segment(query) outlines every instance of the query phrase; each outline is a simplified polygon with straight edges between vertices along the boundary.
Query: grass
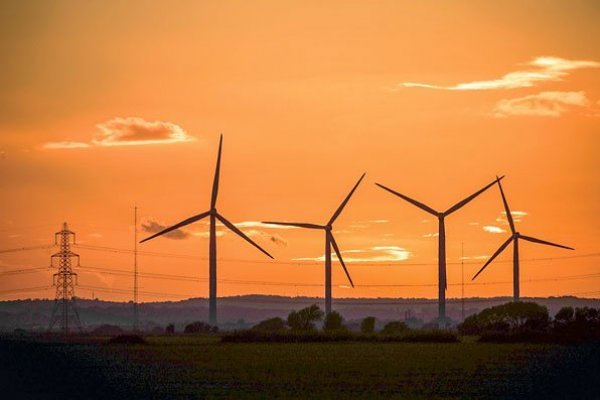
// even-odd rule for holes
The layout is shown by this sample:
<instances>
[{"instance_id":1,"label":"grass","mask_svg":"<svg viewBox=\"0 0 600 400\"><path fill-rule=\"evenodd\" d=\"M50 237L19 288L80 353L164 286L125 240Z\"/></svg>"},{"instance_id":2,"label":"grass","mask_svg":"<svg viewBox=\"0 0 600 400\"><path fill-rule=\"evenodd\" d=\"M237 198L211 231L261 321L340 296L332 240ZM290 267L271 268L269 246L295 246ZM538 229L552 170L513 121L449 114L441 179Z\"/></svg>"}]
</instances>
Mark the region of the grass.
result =
<instances>
[{"instance_id":1,"label":"grass","mask_svg":"<svg viewBox=\"0 0 600 400\"><path fill-rule=\"evenodd\" d=\"M68 364L72 391L80 390L84 398L114 398L121 397L150 399L171 398L320 398L433 398L446 399L481 398L595 398L594 383L599 370L600 347L596 345L563 346L547 344L497 344L466 341L459 343L338 342L334 343L220 343L219 337L187 336L147 337L147 344L134 345L106 344L106 340L79 344L0 342L0 356L3 360L2 379L9 379L11 374L21 378L10 380L10 387L17 388L19 382L31 392L20 398L55 398L34 395L59 388L66 378L55 375L58 367ZM85 392L91 384L97 390ZM14 353L7 350L12 343ZM9 398L19 398L17 393Z\"/></svg>"}]
</instances>

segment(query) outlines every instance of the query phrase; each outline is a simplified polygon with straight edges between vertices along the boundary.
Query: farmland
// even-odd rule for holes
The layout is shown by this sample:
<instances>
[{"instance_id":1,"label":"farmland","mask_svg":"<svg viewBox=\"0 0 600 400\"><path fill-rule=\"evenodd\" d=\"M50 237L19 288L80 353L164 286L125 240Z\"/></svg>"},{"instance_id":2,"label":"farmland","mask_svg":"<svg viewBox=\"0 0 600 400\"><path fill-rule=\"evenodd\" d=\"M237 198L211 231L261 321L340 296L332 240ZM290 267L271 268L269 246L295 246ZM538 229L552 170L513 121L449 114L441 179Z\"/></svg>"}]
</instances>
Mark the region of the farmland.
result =
<instances>
[{"instance_id":1,"label":"farmland","mask_svg":"<svg viewBox=\"0 0 600 400\"><path fill-rule=\"evenodd\" d=\"M112 398L121 397L146 399L159 398L370 398L377 397L412 398L598 398L594 388L600 365L600 346L593 344L563 346L546 344L488 344L465 340L460 343L304 343L284 344L262 343L221 343L217 337L177 336L173 337L149 337L147 345L109 345L104 338L83 339L68 343L11 339L0 341L2 368L0 382L13 398L56 398L65 393L83 398Z\"/></svg>"}]
</instances>

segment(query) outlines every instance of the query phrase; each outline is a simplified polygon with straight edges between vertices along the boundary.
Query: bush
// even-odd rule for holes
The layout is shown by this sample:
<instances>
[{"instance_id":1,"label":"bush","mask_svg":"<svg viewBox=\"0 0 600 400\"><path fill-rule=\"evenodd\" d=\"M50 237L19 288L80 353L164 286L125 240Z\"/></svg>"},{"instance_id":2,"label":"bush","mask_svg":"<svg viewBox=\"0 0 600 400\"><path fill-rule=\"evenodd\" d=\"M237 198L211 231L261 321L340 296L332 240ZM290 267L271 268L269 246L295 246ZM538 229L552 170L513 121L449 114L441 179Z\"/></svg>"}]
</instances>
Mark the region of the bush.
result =
<instances>
[{"instance_id":1,"label":"bush","mask_svg":"<svg viewBox=\"0 0 600 400\"><path fill-rule=\"evenodd\" d=\"M269 333L280 332L284 332L286 329L286 322L282 318L276 317L275 318L271 318L260 322L256 325L252 327L252 331L266 332L264 333L271 332Z\"/></svg>"},{"instance_id":2,"label":"bush","mask_svg":"<svg viewBox=\"0 0 600 400\"><path fill-rule=\"evenodd\" d=\"M175 332L175 325L173 323L166 325L165 333L168 334L174 334Z\"/></svg>"},{"instance_id":3,"label":"bush","mask_svg":"<svg viewBox=\"0 0 600 400\"><path fill-rule=\"evenodd\" d=\"M201 333L202 334L214 333L218 332L218 328L215 326L213 327L206 323L200 321L196 321L185 326L184 331L185 334L197 334Z\"/></svg>"},{"instance_id":4,"label":"bush","mask_svg":"<svg viewBox=\"0 0 600 400\"><path fill-rule=\"evenodd\" d=\"M288 315L287 322L288 326L294 331L299 332L305 332L314 331L315 327L314 323L321 320L323 317L323 313L316 304L305 308L298 311L293 311Z\"/></svg>"},{"instance_id":5,"label":"bush","mask_svg":"<svg viewBox=\"0 0 600 400\"><path fill-rule=\"evenodd\" d=\"M382 335L389 336L394 336L401 335L406 333L410 330L409 329L405 323L400 321L393 321L386 324L381 332Z\"/></svg>"},{"instance_id":6,"label":"bush","mask_svg":"<svg viewBox=\"0 0 600 400\"><path fill-rule=\"evenodd\" d=\"M360 326L360 330L362 334L373 334L375 331L375 321L376 321L375 317L370 316L363 319Z\"/></svg>"},{"instance_id":7,"label":"bush","mask_svg":"<svg viewBox=\"0 0 600 400\"><path fill-rule=\"evenodd\" d=\"M333 311L325 317L323 329L324 331L329 333L334 332L348 331L347 327L343 325L343 318L337 311Z\"/></svg>"},{"instance_id":8,"label":"bush","mask_svg":"<svg viewBox=\"0 0 600 400\"><path fill-rule=\"evenodd\" d=\"M572 307L563 307L556 315L551 329L557 340L568 342L590 340L596 340L600 339L600 310L588 307L585 307L573 309Z\"/></svg>"},{"instance_id":9,"label":"bush","mask_svg":"<svg viewBox=\"0 0 600 400\"><path fill-rule=\"evenodd\" d=\"M509 303L485 309L478 313L467 317L458 327L460 333L464 335L480 335L486 332L504 332L513 333L523 331L543 332L548 329L550 322L547 308L532 302L511 302Z\"/></svg>"}]
</instances>

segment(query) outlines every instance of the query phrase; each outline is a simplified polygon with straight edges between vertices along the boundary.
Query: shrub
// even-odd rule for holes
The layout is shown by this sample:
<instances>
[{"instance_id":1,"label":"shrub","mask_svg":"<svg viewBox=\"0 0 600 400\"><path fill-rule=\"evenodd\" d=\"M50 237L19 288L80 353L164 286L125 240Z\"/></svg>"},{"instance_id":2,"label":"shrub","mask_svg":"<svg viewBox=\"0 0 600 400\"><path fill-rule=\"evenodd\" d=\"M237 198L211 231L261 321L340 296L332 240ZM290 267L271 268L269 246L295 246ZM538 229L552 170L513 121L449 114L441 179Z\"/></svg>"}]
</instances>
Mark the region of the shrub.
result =
<instances>
[{"instance_id":1,"label":"shrub","mask_svg":"<svg viewBox=\"0 0 600 400\"><path fill-rule=\"evenodd\" d=\"M206 334L210 333L214 333L218 332L218 328L215 326L213 327L206 323L200 321L196 321L185 326L184 331L185 334L195 334L202 333Z\"/></svg>"},{"instance_id":2,"label":"shrub","mask_svg":"<svg viewBox=\"0 0 600 400\"><path fill-rule=\"evenodd\" d=\"M260 322L256 325L252 327L252 331L267 332L282 332L286 330L286 322L282 318L276 317L274 318L267 319Z\"/></svg>"},{"instance_id":3,"label":"shrub","mask_svg":"<svg viewBox=\"0 0 600 400\"><path fill-rule=\"evenodd\" d=\"M558 340L567 342L600 339L600 310L588 307L585 307L573 309L572 307L563 307L556 315L553 324L552 331Z\"/></svg>"},{"instance_id":4,"label":"shrub","mask_svg":"<svg viewBox=\"0 0 600 400\"><path fill-rule=\"evenodd\" d=\"M166 325L165 333L168 334L174 334L175 332L175 325L173 323Z\"/></svg>"},{"instance_id":5,"label":"shrub","mask_svg":"<svg viewBox=\"0 0 600 400\"><path fill-rule=\"evenodd\" d=\"M314 322L319 321L323 318L323 313L316 304L305 308L298 311L293 311L288 315L287 322L288 326L294 331L304 332L311 331L315 330Z\"/></svg>"},{"instance_id":6,"label":"shrub","mask_svg":"<svg viewBox=\"0 0 600 400\"><path fill-rule=\"evenodd\" d=\"M386 324L381 332L382 335L390 336L397 335L401 335L408 332L410 330L409 329L405 323L400 321L393 321Z\"/></svg>"},{"instance_id":7,"label":"shrub","mask_svg":"<svg viewBox=\"0 0 600 400\"><path fill-rule=\"evenodd\" d=\"M323 329L326 332L336 332L345 331L349 330L343 325L343 318L337 311L333 311L325 317Z\"/></svg>"},{"instance_id":8,"label":"shrub","mask_svg":"<svg viewBox=\"0 0 600 400\"><path fill-rule=\"evenodd\" d=\"M375 321L376 321L375 317L370 316L363 319L360 326L360 330L362 334L373 334L375 330Z\"/></svg>"}]
</instances>

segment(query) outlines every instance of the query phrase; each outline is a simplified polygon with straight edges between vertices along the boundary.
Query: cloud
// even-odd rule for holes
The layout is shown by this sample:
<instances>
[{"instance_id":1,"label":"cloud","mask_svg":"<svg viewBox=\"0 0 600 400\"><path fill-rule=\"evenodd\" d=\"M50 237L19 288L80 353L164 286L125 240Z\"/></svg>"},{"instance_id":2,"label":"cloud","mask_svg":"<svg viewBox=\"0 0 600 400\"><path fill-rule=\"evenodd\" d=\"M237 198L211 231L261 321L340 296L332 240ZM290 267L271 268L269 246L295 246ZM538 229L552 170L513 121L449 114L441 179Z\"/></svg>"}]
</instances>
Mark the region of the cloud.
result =
<instances>
[{"instance_id":1,"label":"cloud","mask_svg":"<svg viewBox=\"0 0 600 400\"><path fill-rule=\"evenodd\" d=\"M511 211L511 215L515 223L521 222L528 214L527 212L521 211ZM499 217L496 218L496 222L506 225L509 225L508 221L506 217L506 212L502 211Z\"/></svg>"},{"instance_id":2,"label":"cloud","mask_svg":"<svg viewBox=\"0 0 600 400\"><path fill-rule=\"evenodd\" d=\"M257 228L259 227L273 229L298 229L298 227L281 225L270 224L266 224L258 221L242 221L244 222L240 222L233 224L236 226L241 229L244 228Z\"/></svg>"},{"instance_id":3,"label":"cloud","mask_svg":"<svg viewBox=\"0 0 600 400\"><path fill-rule=\"evenodd\" d=\"M575 60L569 60L557 57L538 57L524 64L528 69L519 70L507 73L499 78L490 80L466 82L448 86L435 85L426 83L404 82L398 86L411 88L415 87L432 89L456 91L483 90L511 89L532 87L542 82L562 81L564 77L569 75L571 71L586 68L596 68L600 67L600 63L595 61Z\"/></svg>"},{"instance_id":4,"label":"cloud","mask_svg":"<svg viewBox=\"0 0 600 400\"><path fill-rule=\"evenodd\" d=\"M268 233L261 230L252 229L250 230L242 230L245 234L250 237L260 237L273 243L280 246L287 246L287 242L281 236ZM236 223L235 225L239 227Z\"/></svg>"},{"instance_id":5,"label":"cloud","mask_svg":"<svg viewBox=\"0 0 600 400\"><path fill-rule=\"evenodd\" d=\"M292 227L275 225L265 224L255 221L244 221L242 222L234 223L234 225L242 230L248 237L260 237L273 243L280 246L287 246L287 241L279 235L269 233L259 229L251 229L258 227L281 229L297 229L296 227ZM191 232L191 235L197 237L208 238L210 232L202 231L200 232ZM230 232L224 230L217 230L216 235L220 237ZM217 221L216 226L220 228L226 227L221 223ZM210 222L203 222L204 225L208 225ZM246 228L252 228L250 229L244 229Z\"/></svg>"},{"instance_id":6,"label":"cloud","mask_svg":"<svg viewBox=\"0 0 600 400\"><path fill-rule=\"evenodd\" d=\"M388 262L403 261L409 259L411 253L407 250L401 247L395 246L377 246L366 249L359 249L342 251L342 254L352 254L354 255L349 257L343 256L344 261L348 263L352 262L356 263L365 262ZM323 255L318 257L313 257L293 258L294 261L325 261L325 256ZM332 260L337 261L337 257L334 252L332 255Z\"/></svg>"},{"instance_id":7,"label":"cloud","mask_svg":"<svg viewBox=\"0 0 600 400\"><path fill-rule=\"evenodd\" d=\"M171 122L157 121L147 121L142 118L136 117L118 117L96 125L98 131L96 138L92 139L90 143L85 142L67 141L49 142L42 145L42 149L76 149L89 148L93 146L109 147L112 146L127 146L176 143L194 141L193 137L187 134L183 128Z\"/></svg>"},{"instance_id":8,"label":"cloud","mask_svg":"<svg viewBox=\"0 0 600 400\"><path fill-rule=\"evenodd\" d=\"M51 142L45 143L42 147L42 148L51 150L54 149L80 149L89 148L90 146L88 143L72 141L61 141L57 142Z\"/></svg>"},{"instance_id":9,"label":"cloud","mask_svg":"<svg viewBox=\"0 0 600 400\"><path fill-rule=\"evenodd\" d=\"M141 226L144 232L150 233L152 234L157 233L169 227L151 219L149 219L141 223ZM192 234L187 231L181 229L177 229L162 235L165 237L176 240L181 240L189 238Z\"/></svg>"},{"instance_id":10,"label":"cloud","mask_svg":"<svg viewBox=\"0 0 600 400\"><path fill-rule=\"evenodd\" d=\"M116 118L97 125L99 132L99 138L92 140L94 144L102 146L117 146L140 145L185 142L193 140L180 126L169 122L157 121L147 121L138 117L127 117L125 118Z\"/></svg>"},{"instance_id":11,"label":"cloud","mask_svg":"<svg viewBox=\"0 0 600 400\"><path fill-rule=\"evenodd\" d=\"M487 255L478 255L476 256L467 256L459 257L459 260L486 260L490 257Z\"/></svg>"},{"instance_id":12,"label":"cloud","mask_svg":"<svg viewBox=\"0 0 600 400\"><path fill-rule=\"evenodd\" d=\"M426 238L437 237L439 236L439 233L438 232L434 232L432 233L428 233L421 235Z\"/></svg>"},{"instance_id":13,"label":"cloud","mask_svg":"<svg viewBox=\"0 0 600 400\"><path fill-rule=\"evenodd\" d=\"M492 112L495 117L505 117L510 115L525 116L535 116L558 117L576 107L586 107L590 104L583 91L577 92L542 92L537 94L529 95L512 99L504 99L499 101Z\"/></svg>"},{"instance_id":14,"label":"cloud","mask_svg":"<svg viewBox=\"0 0 600 400\"><path fill-rule=\"evenodd\" d=\"M496 226L490 225L485 225L487 226L483 226L483 230L490 233L502 233L506 232L506 230L502 228Z\"/></svg>"}]
</instances>

